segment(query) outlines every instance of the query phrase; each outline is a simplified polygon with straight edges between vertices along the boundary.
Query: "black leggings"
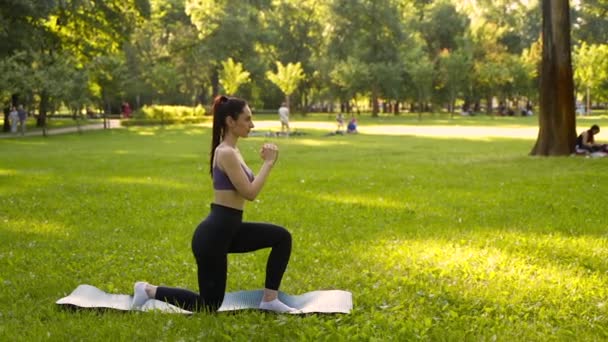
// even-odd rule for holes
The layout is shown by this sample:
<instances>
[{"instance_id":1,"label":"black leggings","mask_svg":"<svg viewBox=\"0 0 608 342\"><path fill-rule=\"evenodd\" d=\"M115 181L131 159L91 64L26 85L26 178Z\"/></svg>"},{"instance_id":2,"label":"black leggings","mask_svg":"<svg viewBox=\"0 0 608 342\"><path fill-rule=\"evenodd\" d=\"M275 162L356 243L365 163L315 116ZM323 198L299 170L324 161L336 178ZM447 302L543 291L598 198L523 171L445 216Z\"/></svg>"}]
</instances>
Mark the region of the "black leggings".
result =
<instances>
[{"instance_id":1,"label":"black leggings","mask_svg":"<svg viewBox=\"0 0 608 342\"><path fill-rule=\"evenodd\" d=\"M158 286L155 298L173 304L190 311L217 311L221 305L224 298L227 274L227 253L244 253L270 247L272 248L267 262L265 287L274 290L278 290L284 272L287 266L291 251L291 235L285 228L271 224L242 222L243 211L211 203L211 212L207 218L200 223L194 233L192 241L192 250L197 262L198 272L199 294L183 289Z\"/></svg>"}]
</instances>

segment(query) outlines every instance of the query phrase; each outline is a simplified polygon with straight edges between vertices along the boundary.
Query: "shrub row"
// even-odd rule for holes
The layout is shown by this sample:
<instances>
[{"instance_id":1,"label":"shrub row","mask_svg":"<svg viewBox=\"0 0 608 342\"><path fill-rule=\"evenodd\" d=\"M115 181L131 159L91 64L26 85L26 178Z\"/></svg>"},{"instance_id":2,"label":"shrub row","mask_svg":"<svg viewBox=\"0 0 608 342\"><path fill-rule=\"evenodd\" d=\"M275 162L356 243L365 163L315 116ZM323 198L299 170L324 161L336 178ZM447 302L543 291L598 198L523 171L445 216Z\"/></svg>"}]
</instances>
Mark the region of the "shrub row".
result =
<instances>
[{"instance_id":1,"label":"shrub row","mask_svg":"<svg viewBox=\"0 0 608 342\"><path fill-rule=\"evenodd\" d=\"M181 106L155 105L151 106L145 106L137 110L133 114L134 119L157 119L161 120L180 119L205 116L205 108L202 106L193 107Z\"/></svg>"},{"instance_id":2,"label":"shrub row","mask_svg":"<svg viewBox=\"0 0 608 342\"><path fill-rule=\"evenodd\" d=\"M185 124L200 123L211 119L209 118L211 117L205 116L206 112L203 106L192 107L182 106L156 105L151 106L145 106L135 111L132 119L122 121L123 126L155 125L170 124Z\"/></svg>"}]
</instances>

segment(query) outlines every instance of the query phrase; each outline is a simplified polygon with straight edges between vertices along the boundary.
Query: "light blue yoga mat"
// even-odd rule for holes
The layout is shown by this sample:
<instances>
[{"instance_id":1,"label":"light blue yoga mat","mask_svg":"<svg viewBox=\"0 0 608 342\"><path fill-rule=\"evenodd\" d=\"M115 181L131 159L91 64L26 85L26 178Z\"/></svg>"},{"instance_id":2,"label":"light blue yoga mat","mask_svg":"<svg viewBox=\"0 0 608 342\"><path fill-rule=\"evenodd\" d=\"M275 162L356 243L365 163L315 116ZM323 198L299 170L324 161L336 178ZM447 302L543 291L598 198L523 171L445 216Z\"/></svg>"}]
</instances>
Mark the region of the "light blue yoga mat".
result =
<instances>
[{"instance_id":1,"label":"light blue yoga mat","mask_svg":"<svg viewBox=\"0 0 608 342\"><path fill-rule=\"evenodd\" d=\"M84 284L79 286L69 295L58 300L55 304L84 308L103 308L127 311L159 311L173 313L191 314L192 312L184 310L170 304L150 298L141 308L131 309L132 296L123 294L109 294L93 286ZM299 310L301 314L310 313L349 313L352 309L352 295L349 291L335 290L324 290L305 293L301 295L289 295L279 291L279 299L289 306ZM227 292L219 311L231 311L247 309L257 309L262 297L263 290Z\"/></svg>"}]
</instances>

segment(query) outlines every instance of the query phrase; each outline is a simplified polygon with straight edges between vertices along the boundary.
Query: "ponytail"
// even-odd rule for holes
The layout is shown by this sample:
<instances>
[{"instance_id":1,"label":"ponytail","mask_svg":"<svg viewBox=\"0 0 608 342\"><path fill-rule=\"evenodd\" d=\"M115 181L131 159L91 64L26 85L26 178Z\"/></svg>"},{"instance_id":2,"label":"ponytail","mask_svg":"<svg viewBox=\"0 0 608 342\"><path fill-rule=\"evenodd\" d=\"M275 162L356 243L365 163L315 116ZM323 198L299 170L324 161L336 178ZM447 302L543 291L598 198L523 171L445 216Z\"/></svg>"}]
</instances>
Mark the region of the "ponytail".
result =
<instances>
[{"instance_id":1,"label":"ponytail","mask_svg":"<svg viewBox=\"0 0 608 342\"><path fill-rule=\"evenodd\" d=\"M212 108L213 121L212 136L210 156L210 173L213 177L213 164L215 151L223 139L226 132L226 118L229 116L236 120L237 120L239 115L247 104L244 100L237 98L222 95L215 98Z\"/></svg>"}]
</instances>

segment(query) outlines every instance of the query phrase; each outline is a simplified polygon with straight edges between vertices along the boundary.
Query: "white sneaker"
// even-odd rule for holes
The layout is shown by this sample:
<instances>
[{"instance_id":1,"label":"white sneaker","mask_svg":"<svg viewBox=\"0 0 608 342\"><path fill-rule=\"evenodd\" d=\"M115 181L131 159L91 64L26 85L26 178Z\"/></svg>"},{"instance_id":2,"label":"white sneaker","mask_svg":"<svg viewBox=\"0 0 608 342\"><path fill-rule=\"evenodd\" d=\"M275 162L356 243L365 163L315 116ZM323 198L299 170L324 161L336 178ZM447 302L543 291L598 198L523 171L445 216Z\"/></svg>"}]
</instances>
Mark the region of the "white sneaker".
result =
<instances>
[{"instance_id":1,"label":"white sneaker","mask_svg":"<svg viewBox=\"0 0 608 342\"><path fill-rule=\"evenodd\" d=\"M137 309L142 307L149 298L147 293L145 289L148 284L149 283L143 282L136 282L134 285L134 292L133 301L131 305L131 309Z\"/></svg>"}]
</instances>

